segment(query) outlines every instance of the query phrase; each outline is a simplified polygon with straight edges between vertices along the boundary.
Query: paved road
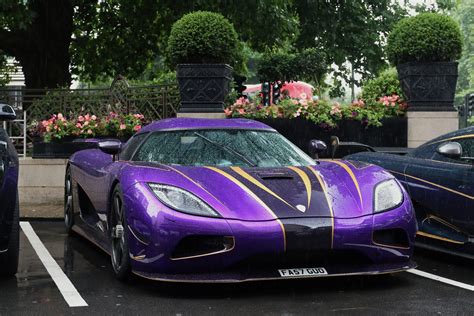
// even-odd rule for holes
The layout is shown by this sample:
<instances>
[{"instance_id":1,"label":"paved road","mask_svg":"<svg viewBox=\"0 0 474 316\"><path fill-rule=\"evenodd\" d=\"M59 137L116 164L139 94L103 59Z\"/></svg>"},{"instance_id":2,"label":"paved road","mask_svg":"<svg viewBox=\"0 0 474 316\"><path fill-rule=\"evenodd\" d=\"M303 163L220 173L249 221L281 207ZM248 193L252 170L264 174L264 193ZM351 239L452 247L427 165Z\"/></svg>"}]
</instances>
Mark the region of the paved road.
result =
<instances>
[{"instance_id":1,"label":"paved road","mask_svg":"<svg viewBox=\"0 0 474 316\"><path fill-rule=\"evenodd\" d=\"M361 277L274 281L226 285L213 285L160 283L139 279L130 284L123 284L115 280L112 274L108 256L78 236L67 237L60 222L32 222L33 228L50 253L72 282L88 306L70 308L25 236L21 237L21 256L19 272L16 278L0 281L0 315L25 314L61 315L66 314L117 314L148 314L201 315L256 314L260 315L327 314L335 313L348 314L417 314L421 313L464 314L474 314L474 292L408 273L371 277ZM431 252L419 250L415 257L420 270L474 286L474 262Z\"/></svg>"}]
</instances>

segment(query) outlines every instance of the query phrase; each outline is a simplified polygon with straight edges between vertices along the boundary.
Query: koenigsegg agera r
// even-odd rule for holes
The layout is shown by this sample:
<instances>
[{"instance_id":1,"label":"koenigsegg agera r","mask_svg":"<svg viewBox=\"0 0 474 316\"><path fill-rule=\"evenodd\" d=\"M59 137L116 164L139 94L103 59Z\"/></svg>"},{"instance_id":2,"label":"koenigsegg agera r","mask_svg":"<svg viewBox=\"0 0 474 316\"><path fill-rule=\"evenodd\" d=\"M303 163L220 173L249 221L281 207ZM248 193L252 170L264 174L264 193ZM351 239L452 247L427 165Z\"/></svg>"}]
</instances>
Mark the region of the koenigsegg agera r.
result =
<instances>
[{"instance_id":1,"label":"koenigsegg agera r","mask_svg":"<svg viewBox=\"0 0 474 316\"><path fill-rule=\"evenodd\" d=\"M78 152L71 157L67 168L65 186L65 221L67 227L86 237L111 255L113 269L118 279L124 279L132 272L143 277L158 280L197 282L233 282L264 279L386 273L406 270L415 267L411 259L416 229L416 221L409 197L394 176L377 166L343 161L315 161L267 125L255 121L239 119L193 119L177 118L155 122L142 129L125 144L112 140L98 141L98 148Z\"/></svg>"}]
</instances>

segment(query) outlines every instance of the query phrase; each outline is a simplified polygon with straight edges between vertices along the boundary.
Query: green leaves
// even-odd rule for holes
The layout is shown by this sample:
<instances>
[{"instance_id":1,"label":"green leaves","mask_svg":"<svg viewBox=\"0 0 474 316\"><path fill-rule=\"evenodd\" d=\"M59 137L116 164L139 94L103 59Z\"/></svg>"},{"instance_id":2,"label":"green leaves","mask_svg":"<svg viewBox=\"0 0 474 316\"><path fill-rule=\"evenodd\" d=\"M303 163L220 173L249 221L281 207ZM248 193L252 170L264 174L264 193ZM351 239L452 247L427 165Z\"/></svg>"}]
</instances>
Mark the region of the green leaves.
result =
<instances>
[{"instance_id":1,"label":"green leaves","mask_svg":"<svg viewBox=\"0 0 474 316\"><path fill-rule=\"evenodd\" d=\"M433 62L454 61L460 58L462 50L462 40L459 26L452 18L435 13L423 13L414 17L406 18L400 21L394 28L388 37L387 54L390 61L395 65L410 62Z\"/></svg>"},{"instance_id":2,"label":"green leaves","mask_svg":"<svg viewBox=\"0 0 474 316\"><path fill-rule=\"evenodd\" d=\"M186 14L173 25L168 41L168 52L170 61L173 66L182 63L222 63L234 66L238 65L241 54L242 47L239 42L237 34L233 26L225 17L220 14L211 12L198 11L192 13Z\"/></svg>"}]
</instances>

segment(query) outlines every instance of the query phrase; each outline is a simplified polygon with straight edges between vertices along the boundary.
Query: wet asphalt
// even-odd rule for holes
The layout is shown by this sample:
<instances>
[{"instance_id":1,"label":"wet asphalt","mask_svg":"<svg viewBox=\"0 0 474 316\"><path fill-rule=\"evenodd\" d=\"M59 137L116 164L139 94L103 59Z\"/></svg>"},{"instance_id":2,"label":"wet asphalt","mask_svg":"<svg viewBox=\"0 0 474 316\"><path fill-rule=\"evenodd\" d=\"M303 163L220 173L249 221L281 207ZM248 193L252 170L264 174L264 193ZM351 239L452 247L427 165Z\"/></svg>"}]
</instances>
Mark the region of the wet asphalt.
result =
<instances>
[{"instance_id":1,"label":"wet asphalt","mask_svg":"<svg viewBox=\"0 0 474 316\"><path fill-rule=\"evenodd\" d=\"M156 282L137 278L127 285L115 280L112 274L109 256L79 236L67 237L61 222L42 222L31 222L35 231L50 253L72 282L89 307L69 307L25 236L21 235L21 253L19 271L16 277L0 281L0 315L63 315L67 314L90 315L232 315L236 314L263 315L356 314L474 314L474 292L414 275L406 272L372 277L344 277L336 278L256 282L237 284L188 284ZM419 265L417 269L474 286L474 261L428 251L417 249L415 259Z\"/></svg>"}]
</instances>

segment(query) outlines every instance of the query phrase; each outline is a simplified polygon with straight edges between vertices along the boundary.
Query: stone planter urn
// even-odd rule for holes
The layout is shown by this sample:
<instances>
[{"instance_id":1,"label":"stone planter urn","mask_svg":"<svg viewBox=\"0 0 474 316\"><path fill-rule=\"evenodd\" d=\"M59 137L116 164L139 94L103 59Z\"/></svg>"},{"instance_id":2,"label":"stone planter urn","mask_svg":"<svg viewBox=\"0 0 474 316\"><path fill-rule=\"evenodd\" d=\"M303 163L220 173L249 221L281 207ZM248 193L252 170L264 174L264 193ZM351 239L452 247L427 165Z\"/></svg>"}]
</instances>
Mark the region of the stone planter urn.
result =
<instances>
[{"instance_id":1,"label":"stone planter urn","mask_svg":"<svg viewBox=\"0 0 474 316\"><path fill-rule=\"evenodd\" d=\"M224 103L225 99L229 92L233 69L229 65L223 64L177 64L177 76L181 99L180 113L223 113Z\"/></svg>"},{"instance_id":2,"label":"stone planter urn","mask_svg":"<svg viewBox=\"0 0 474 316\"><path fill-rule=\"evenodd\" d=\"M411 62L397 65L398 74L402 88L407 98L409 111L454 111L454 99L458 73L458 62Z\"/></svg>"}]
</instances>

